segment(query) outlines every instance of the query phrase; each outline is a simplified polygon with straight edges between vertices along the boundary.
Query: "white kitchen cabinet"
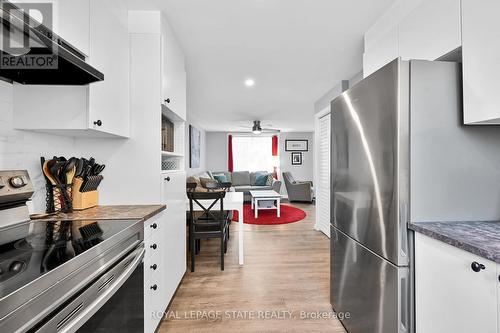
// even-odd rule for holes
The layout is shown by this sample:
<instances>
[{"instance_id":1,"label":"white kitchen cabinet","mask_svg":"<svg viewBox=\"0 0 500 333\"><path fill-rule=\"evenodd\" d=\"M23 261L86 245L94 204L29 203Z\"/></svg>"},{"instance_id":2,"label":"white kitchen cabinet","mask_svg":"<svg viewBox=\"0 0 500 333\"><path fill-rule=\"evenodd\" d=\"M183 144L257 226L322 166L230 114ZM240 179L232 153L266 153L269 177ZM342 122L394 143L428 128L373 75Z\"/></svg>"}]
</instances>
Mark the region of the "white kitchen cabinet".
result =
<instances>
[{"instance_id":1,"label":"white kitchen cabinet","mask_svg":"<svg viewBox=\"0 0 500 333\"><path fill-rule=\"evenodd\" d=\"M498 309L497 290L498 278L496 273L497 265L493 262L418 233L415 233L415 263L416 325L417 333L440 333L444 332L465 333L475 332L492 333L497 332L497 314ZM484 269L476 272L472 270L471 264L475 262L484 265Z\"/></svg>"},{"instance_id":2,"label":"white kitchen cabinet","mask_svg":"<svg viewBox=\"0 0 500 333\"><path fill-rule=\"evenodd\" d=\"M462 34L463 82L464 114L464 124L500 124L500 109L497 96L500 89L500 83L498 79L500 75L500 22L498 18L500 11L500 1L496 0L462 0Z\"/></svg>"},{"instance_id":3,"label":"white kitchen cabinet","mask_svg":"<svg viewBox=\"0 0 500 333\"><path fill-rule=\"evenodd\" d=\"M104 81L89 84L88 127L98 131L128 137L130 130L130 103L129 94L130 54L128 27L128 11L126 6L122 1L110 0L90 0L90 56L88 60L90 64L104 73ZM99 121L103 122L101 126L95 124Z\"/></svg>"},{"instance_id":4,"label":"white kitchen cabinet","mask_svg":"<svg viewBox=\"0 0 500 333\"><path fill-rule=\"evenodd\" d=\"M185 212L183 218L179 220L179 202L172 202L174 203L167 205L167 209L144 223L145 228L144 239L146 253L144 259L144 303L145 333L154 332L169 304L186 270L185 257Z\"/></svg>"},{"instance_id":5,"label":"white kitchen cabinet","mask_svg":"<svg viewBox=\"0 0 500 333\"><path fill-rule=\"evenodd\" d=\"M169 274L165 281L168 284L167 295L168 300L172 297L186 270L186 175L185 171L170 172L162 173L160 180L162 183L162 203L167 205L166 216L168 231L168 246L167 246L169 266Z\"/></svg>"},{"instance_id":6,"label":"white kitchen cabinet","mask_svg":"<svg viewBox=\"0 0 500 333\"><path fill-rule=\"evenodd\" d=\"M399 54L402 59L407 60L413 59L434 60L452 51L461 46L460 0L425 0L399 23Z\"/></svg>"},{"instance_id":7,"label":"white kitchen cabinet","mask_svg":"<svg viewBox=\"0 0 500 333\"><path fill-rule=\"evenodd\" d=\"M398 28L396 27L386 33L377 40L373 44L369 49L367 49L363 55L363 76L366 77L385 65L395 59L399 56L398 35Z\"/></svg>"},{"instance_id":8,"label":"white kitchen cabinet","mask_svg":"<svg viewBox=\"0 0 500 333\"><path fill-rule=\"evenodd\" d=\"M172 29L168 22L164 19L162 19L161 27L162 55L162 103L181 118L185 120L186 118L186 82L185 57Z\"/></svg>"},{"instance_id":9,"label":"white kitchen cabinet","mask_svg":"<svg viewBox=\"0 0 500 333\"><path fill-rule=\"evenodd\" d=\"M130 114L129 83L130 64L129 57L128 13L127 8L122 1L103 0L90 0L89 13L86 17L89 23L90 44L88 62L104 74L104 81L95 83L85 86L26 85L14 84L14 128L49 132L62 135L95 137L115 136L128 137L130 132ZM85 16L87 12L83 11L80 15Z\"/></svg>"},{"instance_id":10,"label":"white kitchen cabinet","mask_svg":"<svg viewBox=\"0 0 500 333\"><path fill-rule=\"evenodd\" d=\"M17 0L13 3L35 3L50 4L52 5L51 24L44 19L43 23L58 35L68 42L86 56L89 56L90 42L89 26L90 4L90 0Z\"/></svg>"}]
</instances>

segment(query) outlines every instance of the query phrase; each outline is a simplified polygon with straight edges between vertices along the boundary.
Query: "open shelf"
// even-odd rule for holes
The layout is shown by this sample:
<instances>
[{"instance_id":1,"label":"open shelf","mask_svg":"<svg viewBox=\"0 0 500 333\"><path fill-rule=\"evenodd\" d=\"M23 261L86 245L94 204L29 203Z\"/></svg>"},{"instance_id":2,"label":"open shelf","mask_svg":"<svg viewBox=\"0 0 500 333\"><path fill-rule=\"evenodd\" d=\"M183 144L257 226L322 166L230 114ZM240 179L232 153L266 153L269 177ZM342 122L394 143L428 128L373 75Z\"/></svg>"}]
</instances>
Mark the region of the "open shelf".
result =
<instances>
[{"instance_id":1,"label":"open shelf","mask_svg":"<svg viewBox=\"0 0 500 333\"><path fill-rule=\"evenodd\" d=\"M162 104L161 106L162 114L173 122L185 122L186 120L182 118L174 112L169 109L165 104Z\"/></svg>"},{"instance_id":2,"label":"open shelf","mask_svg":"<svg viewBox=\"0 0 500 333\"><path fill-rule=\"evenodd\" d=\"M178 157L184 157L184 155L180 153L164 151L161 151L161 153L163 156Z\"/></svg>"}]
</instances>

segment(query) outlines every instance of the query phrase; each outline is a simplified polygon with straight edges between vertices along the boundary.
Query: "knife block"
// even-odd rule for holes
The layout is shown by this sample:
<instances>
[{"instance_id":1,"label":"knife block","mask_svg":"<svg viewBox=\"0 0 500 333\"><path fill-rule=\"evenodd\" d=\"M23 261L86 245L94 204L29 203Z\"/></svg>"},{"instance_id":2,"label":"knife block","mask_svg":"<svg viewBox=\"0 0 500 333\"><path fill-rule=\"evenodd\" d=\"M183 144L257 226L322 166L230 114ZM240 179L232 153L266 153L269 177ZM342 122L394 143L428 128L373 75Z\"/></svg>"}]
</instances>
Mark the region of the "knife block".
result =
<instances>
[{"instance_id":1,"label":"knife block","mask_svg":"<svg viewBox=\"0 0 500 333\"><path fill-rule=\"evenodd\" d=\"M79 178L74 178L72 191L73 195L72 201L74 210L82 210L93 207L97 206L98 202L99 194L97 190L93 191L85 192L79 192L83 182L83 179Z\"/></svg>"}]
</instances>

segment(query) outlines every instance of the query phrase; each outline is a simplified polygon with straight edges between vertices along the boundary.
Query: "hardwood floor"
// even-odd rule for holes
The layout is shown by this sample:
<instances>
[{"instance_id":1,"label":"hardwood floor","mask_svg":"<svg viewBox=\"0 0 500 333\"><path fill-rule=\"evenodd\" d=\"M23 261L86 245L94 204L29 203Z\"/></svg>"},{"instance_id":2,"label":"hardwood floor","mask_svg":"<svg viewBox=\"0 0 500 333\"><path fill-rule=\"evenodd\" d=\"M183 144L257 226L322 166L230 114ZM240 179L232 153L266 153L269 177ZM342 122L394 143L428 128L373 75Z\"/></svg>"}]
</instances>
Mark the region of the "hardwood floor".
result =
<instances>
[{"instance_id":1,"label":"hardwood floor","mask_svg":"<svg viewBox=\"0 0 500 333\"><path fill-rule=\"evenodd\" d=\"M219 241L215 239L203 241L201 251L196 260L196 269L194 273L187 272L158 331L162 332L332 332L336 333L345 332L339 321L331 316L332 312L329 302L329 239L321 233L314 230L315 212L313 205L300 204L294 205L306 211L306 220L291 224L272 226L245 225L245 264L242 268L238 265L237 246L237 223L231 223L231 239L225 261L225 271L220 271L219 256ZM303 318L304 313L317 317L318 312L330 319Z\"/></svg>"}]
</instances>

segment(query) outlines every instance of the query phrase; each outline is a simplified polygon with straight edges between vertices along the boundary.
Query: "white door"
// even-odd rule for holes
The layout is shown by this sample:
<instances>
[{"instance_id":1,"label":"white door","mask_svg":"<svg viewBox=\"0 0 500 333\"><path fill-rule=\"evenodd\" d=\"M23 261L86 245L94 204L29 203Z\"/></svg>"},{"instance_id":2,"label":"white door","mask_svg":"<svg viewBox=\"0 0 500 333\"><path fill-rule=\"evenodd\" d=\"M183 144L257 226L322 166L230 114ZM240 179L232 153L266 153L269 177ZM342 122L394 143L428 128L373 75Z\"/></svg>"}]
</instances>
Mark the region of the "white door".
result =
<instances>
[{"instance_id":1,"label":"white door","mask_svg":"<svg viewBox=\"0 0 500 333\"><path fill-rule=\"evenodd\" d=\"M317 168L316 168L318 175L316 178L316 185L317 189L316 194L316 229L321 231L330 238L330 138L331 134L330 113L329 113L319 119L317 127L318 135L318 143Z\"/></svg>"}]
</instances>

